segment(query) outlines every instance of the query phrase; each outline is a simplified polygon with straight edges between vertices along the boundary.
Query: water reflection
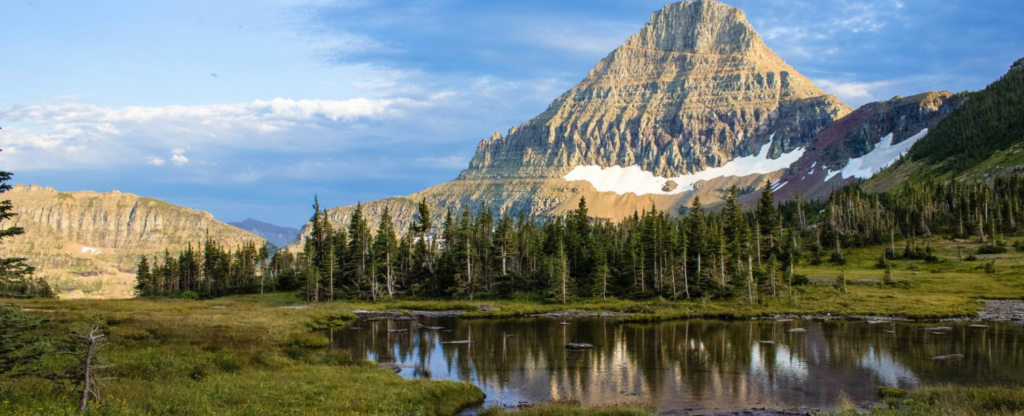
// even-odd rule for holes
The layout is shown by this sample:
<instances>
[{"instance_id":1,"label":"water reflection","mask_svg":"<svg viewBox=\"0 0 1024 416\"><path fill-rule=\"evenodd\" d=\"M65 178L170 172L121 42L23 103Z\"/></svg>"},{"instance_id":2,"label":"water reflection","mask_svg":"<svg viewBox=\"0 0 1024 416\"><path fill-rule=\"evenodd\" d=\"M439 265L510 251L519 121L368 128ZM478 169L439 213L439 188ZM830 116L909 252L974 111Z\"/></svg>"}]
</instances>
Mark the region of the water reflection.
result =
<instances>
[{"instance_id":1,"label":"water reflection","mask_svg":"<svg viewBox=\"0 0 1024 416\"><path fill-rule=\"evenodd\" d=\"M505 405L571 399L590 405L642 402L664 409L742 409L758 407L835 409L842 395L862 404L876 401L877 387L884 384L908 389L923 383L1024 384L1024 352L1021 348L1022 328L1011 324L994 324L986 329L974 329L962 324L940 334L923 329L929 325L852 322L753 321L729 322L698 320L656 324L623 324L614 319L576 319L565 325L559 320L540 318L492 320L460 320L451 317L415 320L381 320L356 322L357 329L333 332L335 346L349 350L354 357L399 364L401 376L464 380L478 385L487 395L487 405ZM594 344L594 350L569 350L564 347L570 342ZM936 361L930 357L963 353L960 360Z\"/></svg>"}]
</instances>

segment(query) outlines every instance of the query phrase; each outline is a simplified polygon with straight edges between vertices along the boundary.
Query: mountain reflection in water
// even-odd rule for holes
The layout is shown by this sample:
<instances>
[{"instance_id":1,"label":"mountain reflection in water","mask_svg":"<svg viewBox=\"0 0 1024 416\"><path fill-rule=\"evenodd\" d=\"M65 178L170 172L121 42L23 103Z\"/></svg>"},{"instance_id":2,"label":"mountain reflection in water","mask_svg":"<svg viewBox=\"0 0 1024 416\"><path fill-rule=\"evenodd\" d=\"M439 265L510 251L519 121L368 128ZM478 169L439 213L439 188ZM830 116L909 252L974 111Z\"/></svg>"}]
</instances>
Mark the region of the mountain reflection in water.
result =
<instances>
[{"instance_id":1,"label":"mountain reflection in water","mask_svg":"<svg viewBox=\"0 0 1024 416\"><path fill-rule=\"evenodd\" d=\"M719 321L697 320L648 324L624 324L613 318L573 319L566 326L561 319L536 318L485 320L446 318L421 318L417 320L361 320L351 325L359 329L330 330L334 347L348 350L354 358L397 364L403 377L461 380L477 384L487 395L487 406L567 400L576 400L587 406L638 402L662 409L744 409L757 407L835 409L843 396L862 405L877 401L877 388L882 385L911 388L921 384L1024 384L1023 328L1012 324L990 324L987 329L968 328L967 324L942 324L953 329L944 333L923 330L935 324L897 323L778 321ZM594 349L572 350L564 348L569 342L594 344ZM931 357L963 353L963 359L939 361ZM473 341L461 344L444 344L453 341ZM806 332L789 332L800 327Z\"/></svg>"}]
</instances>

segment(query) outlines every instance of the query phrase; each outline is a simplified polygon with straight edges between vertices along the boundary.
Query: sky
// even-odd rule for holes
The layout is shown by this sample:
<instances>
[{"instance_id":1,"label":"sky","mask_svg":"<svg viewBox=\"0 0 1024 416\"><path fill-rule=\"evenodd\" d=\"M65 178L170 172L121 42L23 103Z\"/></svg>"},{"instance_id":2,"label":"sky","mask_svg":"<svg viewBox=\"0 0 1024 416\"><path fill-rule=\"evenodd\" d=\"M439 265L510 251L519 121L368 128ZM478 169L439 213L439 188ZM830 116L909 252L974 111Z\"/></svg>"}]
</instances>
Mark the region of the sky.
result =
<instances>
[{"instance_id":1,"label":"sky","mask_svg":"<svg viewBox=\"0 0 1024 416\"><path fill-rule=\"evenodd\" d=\"M538 115L556 97L582 79L593 65L640 28L664 2L645 0L519 0L512 2L437 0L253 0L242 2L199 0L5 0L0 8L0 169L15 172L15 183L32 183L64 190L127 191L210 212L225 222L250 218L298 228L311 216L314 194L325 207L412 193L455 178L467 165L479 141ZM934 90L963 91L984 88L1024 55L1024 2L1016 0L724 0L742 9L769 46L804 75L851 106Z\"/></svg>"}]
</instances>

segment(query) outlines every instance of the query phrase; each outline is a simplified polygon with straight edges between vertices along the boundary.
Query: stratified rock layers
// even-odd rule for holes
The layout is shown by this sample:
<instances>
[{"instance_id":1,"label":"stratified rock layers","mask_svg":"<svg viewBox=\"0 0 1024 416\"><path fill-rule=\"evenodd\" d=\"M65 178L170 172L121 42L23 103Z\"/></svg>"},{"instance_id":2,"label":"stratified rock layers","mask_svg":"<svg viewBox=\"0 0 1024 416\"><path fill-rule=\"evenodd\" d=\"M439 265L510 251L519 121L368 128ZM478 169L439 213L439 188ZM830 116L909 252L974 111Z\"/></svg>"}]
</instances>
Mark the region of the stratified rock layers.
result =
<instances>
[{"instance_id":1,"label":"stratified rock layers","mask_svg":"<svg viewBox=\"0 0 1024 416\"><path fill-rule=\"evenodd\" d=\"M818 133L851 111L846 105L819 89L770 50L747 21L743 11L712 0L671 4L652 14L650 21L637 33L595 65L583 81L559 97L542 114L521 125L482 141L468 168L458 178L407 197L395 197L363 204L364 212L373 222L387 205L400 231L411 221L416 201L425 200L434 207L436 222L446 209L490 209L515 215L557 215L571 209L582 196L587 198L591 215L616 220L652 206L675 213L697 195L706 203L721 199L732 184L746 191L753 190L766 179L777 179L785 170L709 179L693 185L693 191L675 195L599 192L587 181L565 181L564 176L578 166L635 166L660 177L674 177L722 166L736 158L754 155L770 141L769 159L809 146ZM346 226L353 207L338 207L327 212L337 227Z\"/></svg>"},{"instance_id":2,"label":"stratified rock layers","mask_svg":"<svg viewBox=\"0 0 1024 416\"><path fill-rule=\"evenodd\" d=\"M578 165L635 166L660 176L676 176L722 165L736 157L752 155L774 135L772 157L807 145L818 132L851 110L837 99L820 90L767 47L746 20L741 10L708 0L672 4L653 14L649 23L597 64L582 82L556 99L542 115L511 129L506 136L497 135L481 142L469 168L459 176L463 179L559 178Z\"/></svg>"}]
</instances>

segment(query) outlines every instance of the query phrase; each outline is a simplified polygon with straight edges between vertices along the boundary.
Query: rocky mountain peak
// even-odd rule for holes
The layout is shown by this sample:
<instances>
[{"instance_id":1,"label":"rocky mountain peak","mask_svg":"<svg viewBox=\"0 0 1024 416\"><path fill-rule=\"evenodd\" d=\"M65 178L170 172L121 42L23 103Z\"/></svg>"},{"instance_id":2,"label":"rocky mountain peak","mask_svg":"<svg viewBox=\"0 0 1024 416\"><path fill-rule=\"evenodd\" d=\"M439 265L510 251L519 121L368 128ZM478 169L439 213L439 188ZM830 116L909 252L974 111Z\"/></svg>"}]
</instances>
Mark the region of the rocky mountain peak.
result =
<instances>
[{"instance_id":1,"label":"rocky mountain peak","mask_svg":"<svg viewBox=\"0 0 1024 416\"><path fill-rule=\"evenodd\" d=\"M817 132L852 110L820 89L771 51L748 23L743 11L713 0L669 4L653 14L647 25L595 65L583 81L556 99L545 112L505 134L482 140L468 169L461 174L460 179L561 178L577 166L620 167L634 166L658 176L677 176L721 166L738 157L757 155L765 144L772 143L767 155L773 159L807 145Z\"/></svg>"},{"instance_id":2,"label":"rocky mountain peak","mask_svg":"<svg viewBox=\"0 0 1024 416\"><path fill-rule=\"evenodd\" d=\"M713 0L690 1L670 4L652 14L649 22L640 31L626 42L624 46L687 53L721 55L745 53L765 47L757 34L747 21L743 11Z\"/></svg>"},{"instance_id":3,"label":"rocky mountain peak","mask_svg":"<svg viewBox=\"0 0 1024 416\"><path fill-rule=\"evenodd\" d=\"M1022 58L1016 61L1011 65L1010 72L1024 70L1024 58Z\"/></svg>"}]
</instances>

